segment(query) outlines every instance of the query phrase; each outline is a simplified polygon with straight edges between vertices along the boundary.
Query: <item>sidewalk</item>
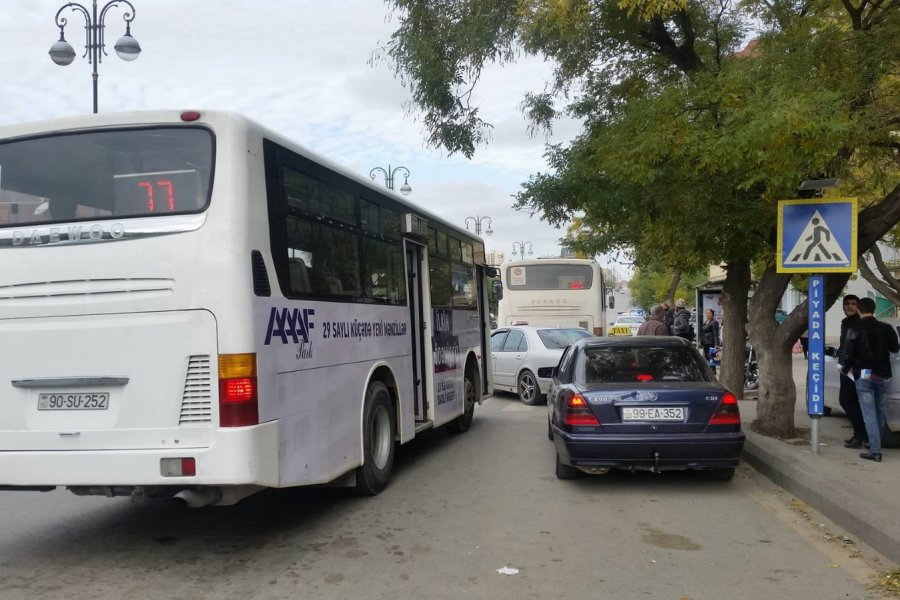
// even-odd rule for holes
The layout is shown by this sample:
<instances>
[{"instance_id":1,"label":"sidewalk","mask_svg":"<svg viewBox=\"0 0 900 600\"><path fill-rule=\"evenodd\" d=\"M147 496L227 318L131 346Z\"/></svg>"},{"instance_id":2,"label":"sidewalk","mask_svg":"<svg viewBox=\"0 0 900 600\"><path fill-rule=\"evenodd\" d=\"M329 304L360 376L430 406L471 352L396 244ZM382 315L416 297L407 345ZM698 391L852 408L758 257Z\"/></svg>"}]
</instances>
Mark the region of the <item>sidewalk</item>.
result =
<instances>
[{"instance_id":1,"label":"sidewalk","mask_svg":"<svg viewBox=\"0 0 900 600\"><path fill-rule=\"evenodd\" d=\"M759 435L749 429L756 415L756 399L740 401L740 408L747 438L743 456L745 461L778 484L893 561L900 564L900 511L897 507L900 496L900 449L883 449L884 460L881 464L859 459L858 454L862 451L843 448L843 440L851 436L852 431L846 418L840 410L835 410L832 416L820 418L819 431L820 450L818 455L812 454L808 434L802 439L783 441ZM799 355L794 355L793 366L797 395L795 414L795 427L809 429L810 420L806 413L805 390L806 361Z\"/></svg>"}]
</instances>

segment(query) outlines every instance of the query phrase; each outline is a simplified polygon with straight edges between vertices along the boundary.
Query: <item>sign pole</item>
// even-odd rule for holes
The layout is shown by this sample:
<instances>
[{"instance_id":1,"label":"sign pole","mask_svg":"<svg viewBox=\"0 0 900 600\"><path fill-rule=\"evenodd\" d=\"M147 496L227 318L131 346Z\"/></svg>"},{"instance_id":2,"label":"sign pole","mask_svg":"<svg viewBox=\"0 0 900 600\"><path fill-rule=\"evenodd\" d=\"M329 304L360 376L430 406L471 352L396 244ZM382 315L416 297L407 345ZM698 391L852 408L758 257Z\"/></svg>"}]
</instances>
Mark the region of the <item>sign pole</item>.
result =
<instances>
[{"instance_id":1,"label":"sign pole","mask_svg":"<svg viewBox=\"0 0 900 600\"><path fill-rule=\"evenodd\" d=\"M810 440L812 453L819 454L819 423L824 411L824 364L825 306L824 277L820 275L809 276L808 283L808 338L807 409L811 421L810 426Z\"/></svg>"}]
</instances>

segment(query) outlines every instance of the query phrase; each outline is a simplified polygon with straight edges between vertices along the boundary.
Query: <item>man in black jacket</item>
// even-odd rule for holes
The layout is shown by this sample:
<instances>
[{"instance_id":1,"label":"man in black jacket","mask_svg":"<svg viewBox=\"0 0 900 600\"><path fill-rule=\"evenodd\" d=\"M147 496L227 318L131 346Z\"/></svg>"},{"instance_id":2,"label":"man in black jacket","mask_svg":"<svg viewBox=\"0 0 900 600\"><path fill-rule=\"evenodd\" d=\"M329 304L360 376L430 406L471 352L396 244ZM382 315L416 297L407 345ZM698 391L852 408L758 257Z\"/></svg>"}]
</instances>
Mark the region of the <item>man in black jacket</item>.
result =
<instances>
[{"instance_id":1,"label":"man in black jacket","mask_svg":"<svg viewBox=\"0 0 900 600\"><path fill-rule=\"evenodd\" d=\"M845 441L845 448L861 448L868 440L856 390L855 382L846 375L841 372L840 381L839 401L853 428L853 435ZM837 352L837 363L843 366L846 349L846 340L848 331L856 326L860 319L857 311L858 297L852 293L843 297L843 309L845 316L841 323L840 340Z\"/></svg>"},{"instance_id":2,"label":"man in black jacket","mask_svg":"<svg viewBox=\"0 0 900 600\"><path fill-rule=\"evenodd\" d=\"M856 388L869 440L869 450L860 454L861 458L878 462L882 462L880 431L885 422L884 399L888 382L892 376L891 363L891 354L900 351L900 344L896 330L891 326L874 318L875 302L872 298L863 298L858 301L859 323L847 333L847 346L844 358L843 373L852 373L856 382Z\"/></svg>"},{"instance_id":3,"label":"man in black jacket","mask_svg":"<svg viewBox=\"0 0 900 600\"><path fill-rule=\"evenodd\" d=\"M679 298L676 302L675 317L674 315L673 323L670 327L672 335L678 336L692 342L695 336L694 329L691 323L691 313L685 307L685 301Z\"/></svg>"}]
</instances>

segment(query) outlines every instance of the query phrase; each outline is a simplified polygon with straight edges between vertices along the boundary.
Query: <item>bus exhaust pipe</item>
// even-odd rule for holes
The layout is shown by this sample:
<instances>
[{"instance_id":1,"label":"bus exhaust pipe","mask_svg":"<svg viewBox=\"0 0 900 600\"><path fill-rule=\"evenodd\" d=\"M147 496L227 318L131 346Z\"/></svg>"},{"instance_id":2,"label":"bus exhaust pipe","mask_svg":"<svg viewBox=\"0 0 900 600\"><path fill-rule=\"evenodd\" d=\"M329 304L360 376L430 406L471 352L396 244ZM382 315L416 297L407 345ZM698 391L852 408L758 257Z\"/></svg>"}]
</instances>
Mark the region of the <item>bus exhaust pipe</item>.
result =
<instances>
[{"instance_id":1,"label":"bus exhaust pipe","mask_svg":"<svg viewBox=\"0 0 900 600\"><path fill-rule=\"evenodd\" d=\"M173 497L176 501L180 502L189 507L194 508L201 508L217 502L221 499L222 495L221 491L217 488L203 488L199 490L183 490L175 494Z\"/></svg>"}]
</instances>

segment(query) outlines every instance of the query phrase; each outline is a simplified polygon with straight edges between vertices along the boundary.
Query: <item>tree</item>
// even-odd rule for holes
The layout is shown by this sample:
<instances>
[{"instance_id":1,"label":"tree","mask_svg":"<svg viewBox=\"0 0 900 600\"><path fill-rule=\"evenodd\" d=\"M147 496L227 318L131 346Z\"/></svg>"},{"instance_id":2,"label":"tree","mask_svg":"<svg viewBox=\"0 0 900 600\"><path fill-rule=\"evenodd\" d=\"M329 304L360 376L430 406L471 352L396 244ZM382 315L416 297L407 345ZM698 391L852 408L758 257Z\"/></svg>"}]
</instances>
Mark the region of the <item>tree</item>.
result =
<instances>
[{"instance_id":1,"label":"tree","mask_svg":"<svg viewBox=\"0 0 900 600\"><path fill-rule=\"evenodd\" d=\"M702 272L685 274L675 291L670 289L672 280L671 273L666 271L654 271L637 268L629 284L629 290L637 305L646 309L653 305L658 303L665 299L671 301L676 298L684 298L687 306L691 307L695 306L695 288L707 280L706 274ZM669 303L674 306L674 301Z\"/></svg>"},{"instance_id":2,"label":"tree","mask_svg":"<svg viewBox=\"0 0 900 600\"><path fill-rule=\"evenodd\" d=\"M739 4L718 0L390 0L400 13L399 26L387 50L422 114L430 143L470 156L489 136L489 125L480 119L473 91L485 63L514 61L521 52L544 55L557 65L550 88L527 95L522 107L535 127L549 127L560 113L582 119L583 133L567 147L550 146L547 151L551 172L534 174L518 196L518 204L539 211L546 221L558 224L576 217L583 219L578 241L595 253L630 247L639 266L660 261L674 269L691 270L713 263L726 265L724 292L726 331L743 331L747 319L751 261L768 260L749 309L750 331L760 356L759 426L769 434L791 433L795 395L788 360L791 346L805 327L801 307L779 327L773 312L791 277L776 273L773 265L777 200L793 197L799 181L821 174L846 178L880 163L896 171L898 32L900 0L863 1L857 8L850 0L752 0ZM890 188L860 213L859 246L863 252L900 220L900 187ZM732 335L724 353L722 379L739 393L744 342ZM747 30L762 23L754 50L736 53ZM833 302L847 278L828 277L828 298Z\"/></svg>"}]
</instances>

